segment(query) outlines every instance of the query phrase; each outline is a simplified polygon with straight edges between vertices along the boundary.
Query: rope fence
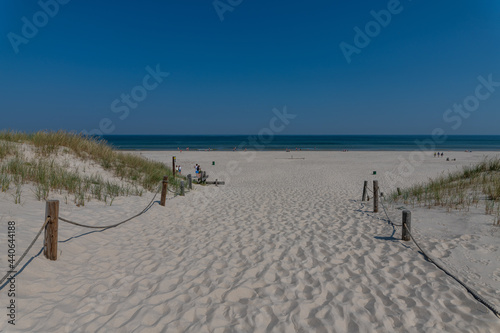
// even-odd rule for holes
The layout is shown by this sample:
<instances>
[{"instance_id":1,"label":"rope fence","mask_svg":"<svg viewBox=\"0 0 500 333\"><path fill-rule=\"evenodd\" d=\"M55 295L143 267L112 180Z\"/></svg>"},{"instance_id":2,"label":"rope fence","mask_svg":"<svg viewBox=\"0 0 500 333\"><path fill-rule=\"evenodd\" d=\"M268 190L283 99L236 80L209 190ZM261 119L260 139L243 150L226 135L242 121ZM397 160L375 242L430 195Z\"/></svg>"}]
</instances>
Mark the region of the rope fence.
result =
<instances>
[{"instance_id":1,"label":"rope fence","mask_svg":"<svg viewBox=\"0 0 500 333\"><path fill-rule=\"evenodd\" d=\"M66 219L62 217L59 217L59 220L74 225L86 228L99 229L108 229L116 227L127 222L144 214L148 209L152 207L154 200L158 194L161 188L160 186L159 188L151 200L145 208L139 213L133 216L115 224L104 226L96 226L86 225Z\"/></svg>"},{"instance_id":2,"label":"rope fence","mask_svg":"<svg viewBox=\"0 0 500 333\"><path fill-rule=\"evenodd\" d=\"M447 269L430 256L417 241L411 232L411 217L411 213L407 210L403 211L403 224L395 224L390 217L387 209L384 203L385 199L382 195L379 194L380 202L381 203L388 222L394 227L402 227L402 240L410 240L410 238L423 255L427 261L433 264L439 269L452 278L469 292L475 299L486 307L494 314L500 319L500 310L493 305L482 297L475 291ZM373 194L374 192L367 188Z\"/></svg>"},{"instance_id":3,"label":"rope fence","mask_svg":"<svg viewBox=\"0 0 500 333\"><path fill-rule=\"evenodd\" d=\"M73 221L63 217L58 216L59 212L59 200L50 200L46 201L46 216L45 221L40 229L28 247L14 265L10 265L10 270L4 275L0 281L0 290L2 290L4 286L2 286L4 282L13 278L18 273L15 270L29 252L43 231L45 230L45 239L43 247L44 254L48 259L55 260L57 259L58 226L58 220L69 224L85 228L106 230L117 227L142 215L148 211L153 205L158 194L162 191L162 201L160 204L164 206L164 199L166 199L166 194L167 190L172 193L174 193L174 196L167 199L172 199L186 192L190 192L192 187L190 174L188 178L189 182L187 188L184 188L184 181L181 181L181 187L178 191L174 191L168 188L168 178L166 175L163 181L145 208L138 213L122 221L110 225L98 226L89 225Z\"/></svg>"},{"instance_id":4,"label":"rope fence","mask_svg":"<svg viewBox=\"0 0 500 333\"><path fill-rule=\"evenodd\" d=\"M47 217L44 223L39 231L33 240L25 251L17 262L12 266L10 271L8 271L5 275L0 281L0 287L4 282L9 276L10 275L15 272L15 270L17 267L22 261L26 255L31 249L34 244L51 219L50 217Z\"/></svg>"}]
</instances>

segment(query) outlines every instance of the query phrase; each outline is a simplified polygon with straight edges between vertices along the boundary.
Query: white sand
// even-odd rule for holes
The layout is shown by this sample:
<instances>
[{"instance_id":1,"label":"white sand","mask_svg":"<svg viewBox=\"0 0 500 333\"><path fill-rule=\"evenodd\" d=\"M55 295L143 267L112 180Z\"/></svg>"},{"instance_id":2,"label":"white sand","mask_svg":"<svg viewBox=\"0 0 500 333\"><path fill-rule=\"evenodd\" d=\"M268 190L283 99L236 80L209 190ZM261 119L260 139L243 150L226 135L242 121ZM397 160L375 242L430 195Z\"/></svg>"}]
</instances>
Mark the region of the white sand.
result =
<instances>
[{"instance_id":1,"label":"white sand","mask_svg":"<svg viewBox=\"0 0 500 333\"><path fill-rule=\"evenodd\" d=\"M400 241L400 227L394 232L382 213L372 214L371 206L360 202L363 180L379 179L383 191L389 191L383 174L394 169L400 156L408 158L409 152L258 152L254 158L231 152L184 152L176 154L185 174L193 172L193 163L200 163L212 179L225 180L227 185L199 187L185 196L169 200L165 208L155 205L144 215L118 228L96 232L60 222L59 241L60 260L50 261L41 256L36 257L16 279L16 327L6 322L8 299L6 289L0 291L0 331L51 332L266 332L500 332L500 320L448 276L424 259L413 243ZM500 309L500 227L492 226L493 217L480 212L452 213L408 207L413 211L413 229L422 246L493 304ZM7 221L16 220L17 256L21 255L43 223L44 206L25 188L23 205L14 205L11 193L0 194L0 272L7 271ZM117 198L111 207L94 200L84 207L61 203L60 216L93 224L107 224L140 211L152 197L149 193L141 197ZM448 153L457 163L429 157L403 181L408 185L435 176L448 169L480 161L485 153ZM172 152L144 152L143 156L171 163ZM27 259L40 251L43 242L40 238ZM393 207L389 214L398 220L401 213Z\"/></svg>"}]
</instances>

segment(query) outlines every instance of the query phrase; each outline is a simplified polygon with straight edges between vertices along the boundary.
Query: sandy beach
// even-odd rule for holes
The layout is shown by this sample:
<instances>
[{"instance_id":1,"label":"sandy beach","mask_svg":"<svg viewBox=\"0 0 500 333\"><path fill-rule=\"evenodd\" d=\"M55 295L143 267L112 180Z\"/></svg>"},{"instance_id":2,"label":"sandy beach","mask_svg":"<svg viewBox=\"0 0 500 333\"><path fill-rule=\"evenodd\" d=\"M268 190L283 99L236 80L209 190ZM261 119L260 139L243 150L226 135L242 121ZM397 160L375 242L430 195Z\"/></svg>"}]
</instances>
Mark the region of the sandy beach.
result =
<instances>
[{"instance_id":1,"label":"sandy beach","mask_svg":"<svg viewBox=\"0 0 500 333\"><path fill-rule=\"evenodd\" d=\"M410 152L247 152L145 152L135 154L170 164L174 153L184 174L194 174L194 163L199 163L212 180L224 180L224 186L197 186L183 197L170 197L165 208L155 204L142 216L114 229L95 231L59 222L59 260L50 262L41 255L42 237L38 240L25 261L35 256L16 278L17 319L15 327L6 323L8 297L5 288L0 293L1 314L0 331L47 332L451 332L500 332L500 319L471 296L466 290L424 257L413 243L401 241L401 228L392 228L383 211L373 214L371 202L361 202L363 181L379 180L382 193L396 190L385 180L385 173L394 171L402 158L408 159ZM414 234L430 254L496 307L500 308L500 227L493 225L493 217L484 215L484 211L452 212L407 206L412 212ZM15 205L11 193L0 193L0 272L7 272L7 221L15 221L18 257L43 225L45 203L36 200L26 185L22 205ZM61 200L60 216L93 225L105 225L133 215L145 207L154 195L149 192L140 197L118 197L110 207L94 200L82 207L64 203L62 194L50 198ZM445 152L445 158L428 157L401 181L407 186L490 157L500 156L500 152ZM390 218L401 220L400 205L388 207Z\"/></svg>"}]
</instances>

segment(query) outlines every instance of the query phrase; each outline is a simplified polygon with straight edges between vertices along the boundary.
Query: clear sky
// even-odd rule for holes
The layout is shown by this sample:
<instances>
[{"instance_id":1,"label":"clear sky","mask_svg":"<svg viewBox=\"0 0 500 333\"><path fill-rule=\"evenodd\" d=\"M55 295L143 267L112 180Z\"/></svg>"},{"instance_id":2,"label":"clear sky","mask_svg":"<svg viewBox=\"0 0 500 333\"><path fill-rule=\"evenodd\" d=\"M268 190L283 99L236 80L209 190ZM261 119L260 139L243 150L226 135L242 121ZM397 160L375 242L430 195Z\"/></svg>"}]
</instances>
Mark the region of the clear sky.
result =
<instances>
[{"instance_id":1,"label":"clear sky","mask_svg":"<svg viewBox=\"0 0 500 333\"><path fill-rule=\"evenodd\" d=\"M438 126L448 134L500 134L500 83L486 87L477 78L500 82L500 4L499 0L441 1L408 0L330 1L193 0L134 1L56 0L29 1L1 0L0 5L0 78L1 128L31 131L41 129L91 130L102 128L110 134L251 134L268 125L275 108L297 115L281 134L430 134ZM472 111L459 113L452 105L466 103Z\"/></svg>"}]
</instances>

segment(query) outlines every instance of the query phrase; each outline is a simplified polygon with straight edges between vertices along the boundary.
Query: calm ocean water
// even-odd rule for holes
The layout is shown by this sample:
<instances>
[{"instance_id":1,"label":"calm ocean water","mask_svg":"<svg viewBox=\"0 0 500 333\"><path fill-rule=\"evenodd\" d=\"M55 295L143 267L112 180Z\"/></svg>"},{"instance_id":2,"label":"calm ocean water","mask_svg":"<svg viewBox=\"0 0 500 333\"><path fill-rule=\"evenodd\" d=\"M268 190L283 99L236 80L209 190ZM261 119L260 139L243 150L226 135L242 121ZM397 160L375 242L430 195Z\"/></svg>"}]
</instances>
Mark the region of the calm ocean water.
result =
<instances>
[{"instance_id":1,"label":"calm ocean water","mask_svg":"<svg viewBox=\"0 0 500 333\"><path fill-rule=\"evenodd\" d=\"M370 151L379 150L411 150L420 149L417 143L418 141L429 140L433 143L431 136L417 135L319 135L315 136L305 135L277 135L269 142L264 143L255 136L241 135L110 135L102 137L116 148L123 150L175 150L179 148L184 150L188 147L192 150L232 150L235 146L239 149L264 150L281 150L298 148L304 150L366 150ZM485 150L500 151L500 135L498 136L449 136L445 142L436 145L436 150L452 150L456 151L469 150Z\"/></svg>"}]
</instances>

